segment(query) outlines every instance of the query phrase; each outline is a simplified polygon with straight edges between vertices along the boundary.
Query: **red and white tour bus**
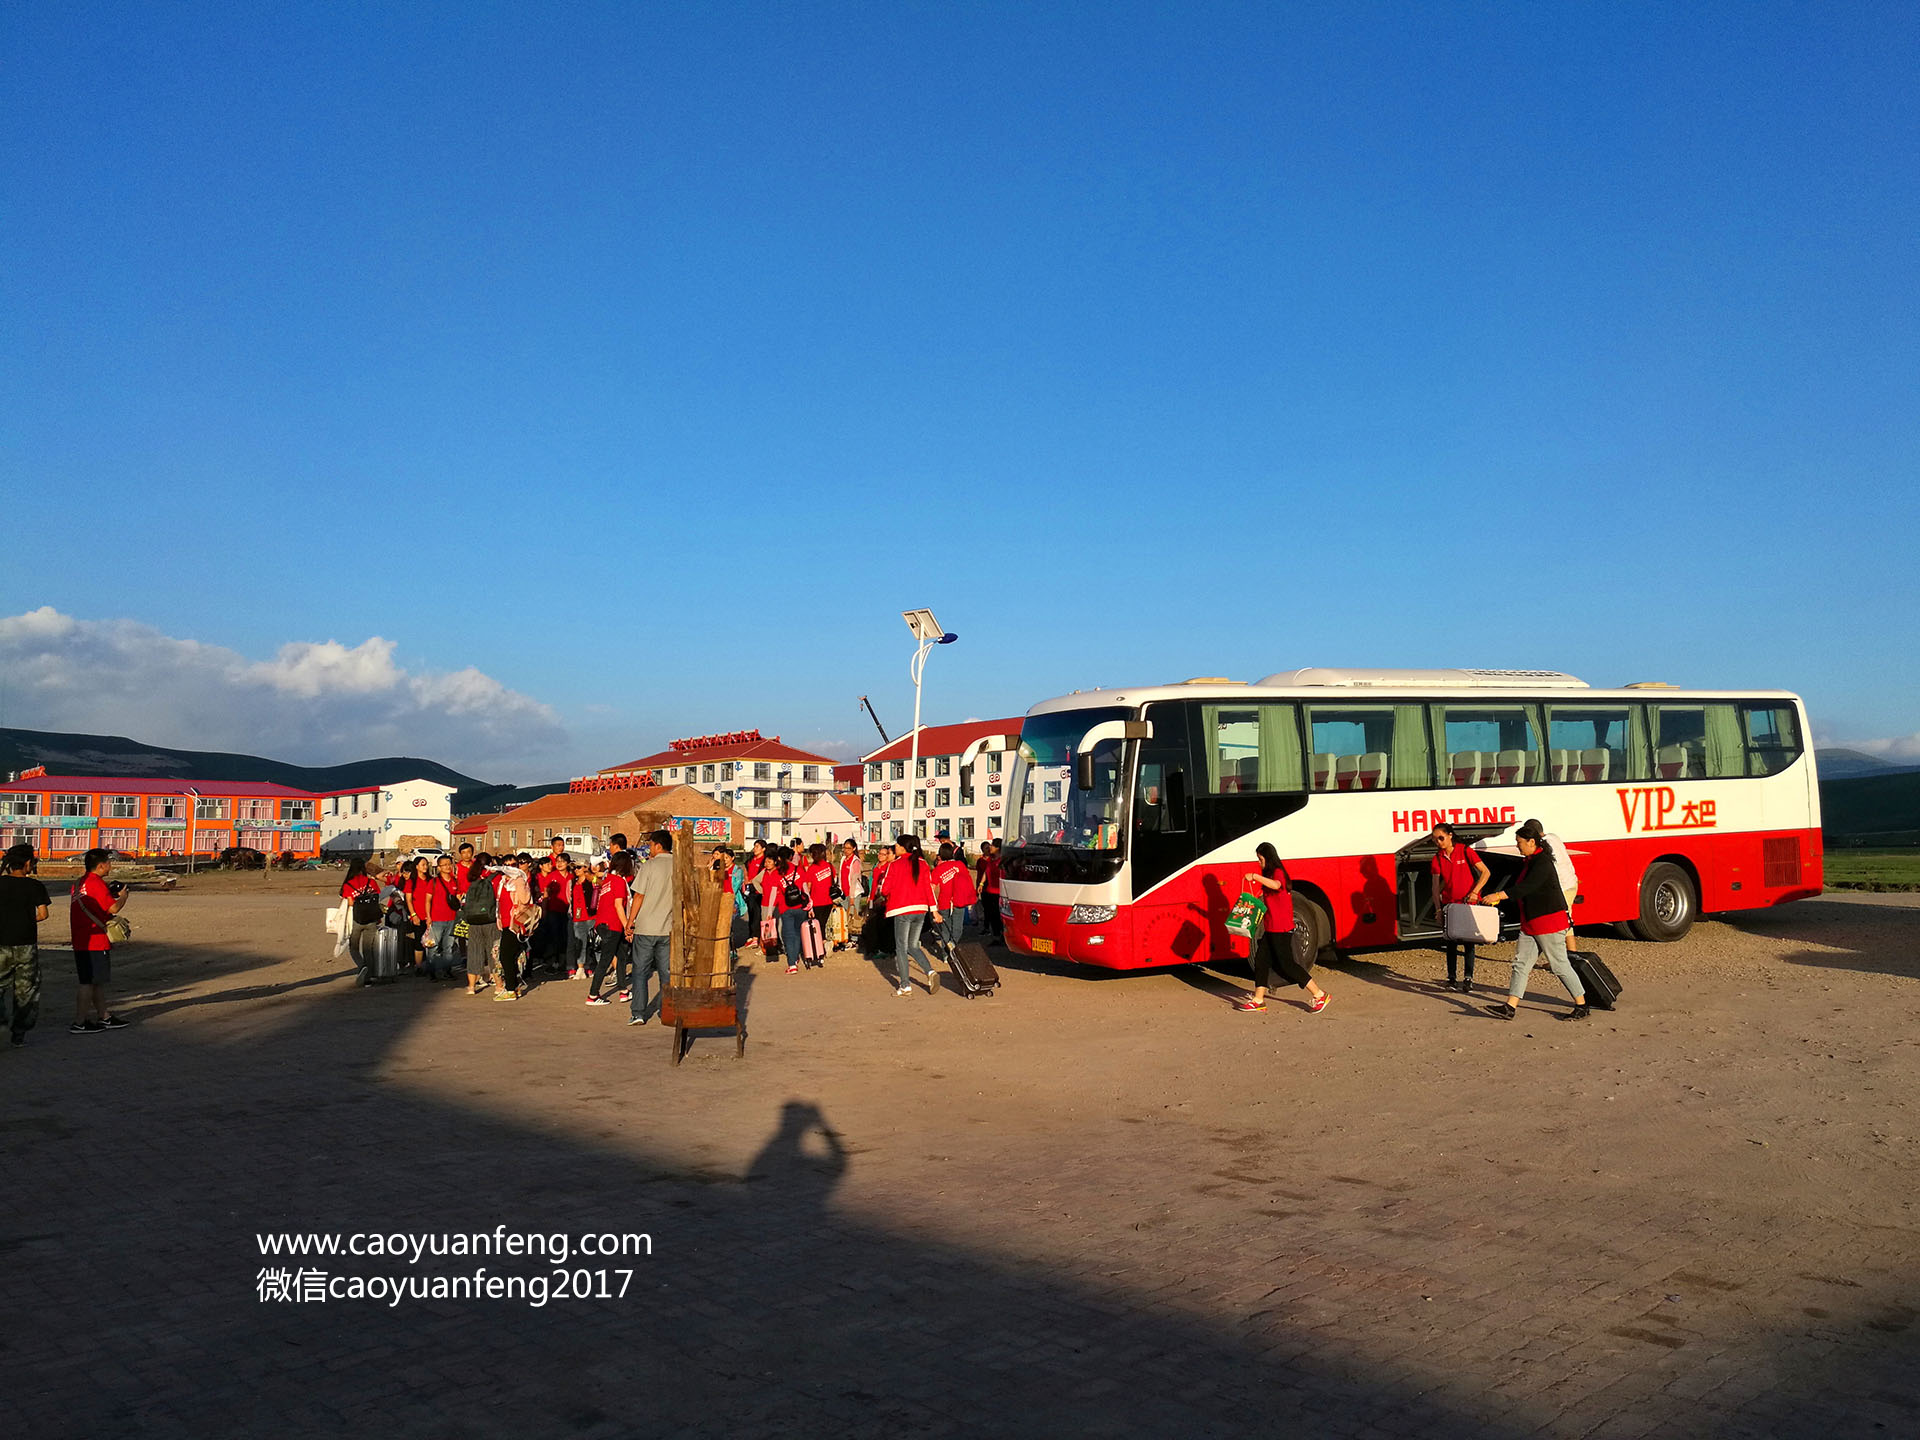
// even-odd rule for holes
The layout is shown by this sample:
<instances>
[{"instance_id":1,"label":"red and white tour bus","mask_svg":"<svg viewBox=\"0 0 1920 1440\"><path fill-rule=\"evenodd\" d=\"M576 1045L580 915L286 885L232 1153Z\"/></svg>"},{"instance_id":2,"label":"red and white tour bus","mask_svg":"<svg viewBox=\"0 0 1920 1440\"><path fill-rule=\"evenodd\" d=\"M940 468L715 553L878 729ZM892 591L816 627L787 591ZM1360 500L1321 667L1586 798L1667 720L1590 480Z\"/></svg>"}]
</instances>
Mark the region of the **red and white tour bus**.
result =
<instances>
[{"instance_id":1,"label":"red and white tour bus","mask_svg":"<svg viewBox=\"0 0 1920 1440\"><path fill-rule=\"evenodd\" d=\"M1516 824L1535 817L1564 841L1578 873L1575 924L1619 923L1644 940L1678 940L1700 914L1776 905L1822 891L1820 804L1803 703L1786 691L1695 691L1648 684L1601 691L1560 672L1517 670L1298 670L1250 684L1216 679L1079 693L1037 704L1025 716L1007 789L1002 908L1012 950L1126 970L1231 957L1225 922L1259 842L1273 842L1293 878L1297 923L1314 949L1384 947L1440 935L1432 894L1430 826L1444 819L1493 857L1511 853ZM989 737L972 749L1016 749L1015 737Z\"/></svg>"}]
</instances>

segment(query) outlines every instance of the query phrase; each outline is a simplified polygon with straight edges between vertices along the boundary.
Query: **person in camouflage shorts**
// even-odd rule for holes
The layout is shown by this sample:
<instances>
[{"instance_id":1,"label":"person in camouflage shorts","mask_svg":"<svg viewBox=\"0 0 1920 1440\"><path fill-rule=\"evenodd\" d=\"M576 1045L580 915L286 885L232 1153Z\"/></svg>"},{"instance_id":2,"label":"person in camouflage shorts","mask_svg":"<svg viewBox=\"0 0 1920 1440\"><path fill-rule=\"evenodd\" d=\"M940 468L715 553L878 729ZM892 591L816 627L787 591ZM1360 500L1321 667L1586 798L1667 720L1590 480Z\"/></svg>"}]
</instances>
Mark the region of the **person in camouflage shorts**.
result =
<instances>
[{"instance_id":1,"label":"person in camouflage shorts","mask_svg":"<svg viewBox=\"0 0 1920 1440\"><path fill-rule=\"evenodd\" d=\"M31 844L21 843L8 848L0 860L0 1018L5 1020L12 1046L20 1046L38 1018L40 983L37 936L39 923L47 918L51 899L43 883L34 875L35 857Z\"/></svg>"}]
</instances>

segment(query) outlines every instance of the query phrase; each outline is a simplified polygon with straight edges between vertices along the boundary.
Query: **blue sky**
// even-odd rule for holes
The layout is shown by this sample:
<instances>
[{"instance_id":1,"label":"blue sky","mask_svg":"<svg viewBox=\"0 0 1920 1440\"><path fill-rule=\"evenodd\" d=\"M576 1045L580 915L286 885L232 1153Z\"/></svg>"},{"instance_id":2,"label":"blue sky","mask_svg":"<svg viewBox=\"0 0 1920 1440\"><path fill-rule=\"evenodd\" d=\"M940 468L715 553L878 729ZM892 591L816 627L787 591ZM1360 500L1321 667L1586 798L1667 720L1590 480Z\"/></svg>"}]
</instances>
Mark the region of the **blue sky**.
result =
<instances>
[{"instance_id":1,"label":"blue sky","mask_svg":"<svg viewBox=\"0 0 1920 1440\"><path fill-rule=\"evenodd\" d=\"M929 667L928 720L1007 714L1074 687L1328 663L1544 665L1591 678L1798 688L1827 736L1920 751L1920 648L1914 645L1920 373L1919 10L1905 6L85 5L14 3L1 19L0 458L15 563L0 568L0 609L37 648L0 695L3 723L128 731L165 744L228 736L290 759L348 759L399 738L494 778L537 779L628 759L672 735L751 726L849 753L869 742L860 693L898 730L911 717L903 607L928 604L962 637ZM86 666L195 677L175 704Z\"/></svg>"}]
</instances>

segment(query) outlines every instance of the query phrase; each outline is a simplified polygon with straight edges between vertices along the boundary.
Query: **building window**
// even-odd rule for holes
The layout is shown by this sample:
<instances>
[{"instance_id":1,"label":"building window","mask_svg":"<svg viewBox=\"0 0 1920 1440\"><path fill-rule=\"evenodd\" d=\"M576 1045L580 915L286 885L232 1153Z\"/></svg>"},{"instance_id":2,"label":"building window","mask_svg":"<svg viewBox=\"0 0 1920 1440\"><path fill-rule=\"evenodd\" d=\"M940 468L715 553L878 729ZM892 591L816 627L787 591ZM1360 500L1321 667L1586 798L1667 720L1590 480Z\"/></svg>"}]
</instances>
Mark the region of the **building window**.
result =
<instances>
[{"instance_id":1,"label":"building window","mask_svg":"<svg viewBox=\"0 0 1920 1440\"><path fill-rule=\"evenodd\" d=\"M502 844L502 832L496 829L491 832L491 844L496 849Z\"/></svg>"},{"instance_id":2,"label":"building window","mask_svg":"<svg viewBox=\"0 0 1920 1440\"><path fill-rule=\"evenodd\" d=\"M147 842L148 852L157 855L177 855L184 852L185 837L183 832L176 831L149 832Z\"/></svg>"},{"instance_id":3,"label":"building window","mask_svg":"<svg viewBox=\"0 0 1920 1440\"><path fill-rule=\"evenodd\" d=\"M266 799L244 799L238 803L236 818L240 821L271 821L273 817L273 801Z\"/></svg>"},{"instance_id":4,"label":"building window","mask_svg":"<svg viewBox=\"0 0 1920 1440\"><path fill-rule=\"evenodd\" d=\"M380 808L381 793L375 792L368 795L368 807L369 813L378 813ZM389 794L388 799L392 798Z\"/></svg>"},{"instance_id":5,"label":"building window","mask_svg":"<svg viewBox=\"0 0 1920 1440\"><path fill-rule=\"evenodd\" d=\"M990 799L995 798L1002 798L1003 792L1003 786L1000 784L990 784L988 787L988 794Z\"/></svg>"},{"instance_id":6,"label":"building window","mask_svg":"<svg viewBox=\"0 0 1920 1440\"><path fill-rule=\"evenodd\" d=\"M228 816L228 802L225 798L199 797L195 799L194 818L198 820L225 820Z\"/></svg>"},{"instance_id":7,"label":"building window","mask_svg":"<svg viewBox=\"0 0 1920 1440\"><path fill-rule=\"evenodd\" d=\"M804 765L802 769L802 782L817 782L819 778L819 767L815 765Z\"/></svg>"},{"instance_id":8,"label":"building window","mask_svg":"<svg viewBox=\"0 0 1920 1440\"><path fill-rule=\"evenodd\" d=\"M772 779L772 768L770 763L760 762L753 765L753 779L760 781L767 781Z\"/></svg>"},{"instance_id":9,"label":"building window","mask_svg":"<svg viewBox=\"0 0 1920 1440\"><path fill-rule=\"evenodd\" d=\"M935 776L940 777L950 776L952 768L952 756L941 756L935 758Z\"/></svg>"},{"instance_id":10,"label":"building window","mask_svg":"<svg viewBox=\"0 0 1920 1440\"><path fill-rule=\"evenodd\" d=\"M901 780L905 778L905 761L891 761L890 778L894 780Z\"/></svg>"},{"instance_id":11,"label":"building window","mask_svg":"<svg viewBox=\"0 0 1920 1440\"><path fill-rule=\"evenodd\" d=\"M153 796L148 799L148 819L186 819L186 805L184 797L172 796Z\"/></svg>"},{"instance_id":12,"label":"building window","mask_svg":"<svg viewBox=\"0 0 1920 1440\"><path fill-rule=\"evenodd\" d=\"M1043 797L1046 803L1059 803L1062 797L1062 781L1045 781L1043 791Z\"/></svg>"},{"instance_id":13,"label":"building window","mask_svg":"<svg viewBox=\"0 0 1920 1440\"><path fill-rule=\"evenodd\" d=\"M731 763L723 763L720 768L720 782L725 783L731 782L735 777L735 766Z\"/></svg>"},{"instance_id":14,"label":"building window","mask_svg":"<svg viewBox=\"0 0 1920 1440\"><path fill-rule=\"evenodd\" d=\"M0 797L0 811L10 817L24 818L40 816L41 798L39 794L17 794L9 797Z\"/></svg>"},{"instance_id":15,"label":"building window","mask_svg":"<svg viewBox=\"0 0 1920 1440\"><path fill-rule=\"evenodd\" d=\"M139 812L138 797L125 795L106 796L102 815L107 818L138 818Z\"/></svg>"},{"instance_id":16,"label":"building window","mask_svg":"<svg viewBox=\"0 0 1920 1440\"><path fill-rule=\"evenodd\" d=\"M916 774L915 778L926 778L928 771L928 761L926 757L919 757L916 763Z\"/></svg>"},{"instance_id":17,"label":"building window","mask_svg":"<svg viewBox=\"0 0 1920 1440\"><path fill-rule=\"evenodd\" d=\"M349 797L350 811L351 815L358 815L360 812L360 796L354 795Z\"/></svg>"},{"instance_id":18,"label":"building window","mask_svg":"<svg viewBox=\"0 0 1920 1440\"><path fill-rule=\"evenodd\" d=\"M57 830L50 833L47 849L55 851L82 851L90 847L89 838L92 832L87 830Z\"/></svg>"},{"instance_id":19,"label":"building window","mask_svg":"<svg viewBox=\"0 0 1920 1440\"><path fill-rule=\"evenodd\" d=\"M194 836L194 848L197 853L217 853L230 847L231 841L231 832L224 829L198 830Z\"/></svg>"},{"instance_id":20,"label":"building window","mask_svg":"<svg viewBox=\"0 0 1920 1440\"><path fill-rule=\"evenodd\" d=\"M91 798L86 795L72 795L54 794L51 815L58 817L79 817L92 815Z\"/></svg>"},{"instance_id":21,"label":"building window","mask_svg":"<svg viewBox=\"0 0 1920 1440\"><path fill-rule=\"evenodd\" d=\"M255 849L267 854L275 849L275 833L270 830L252 829L242 828L239 832L239 844L244 847Z\"/></svg>"},{"instance_id":22,"label":"building window","mask_svg":"<svg viewBox=\"0 0 1920 1440\"><path fill-rule=\"evenodd\" d=\"M702 782L709 784L715 783L716 779L716 767L710 764L702 767Z\"/></svg>"},{"instance_id":23,"label":"building window","mask_svg":"<svg viewBox=\"0 0 1920 1440\"><path fill-rule=\"evenodd\" d=\"M927 803L927 791L924 788L913 791L913 807L916 809L924 808Z\"/></svg>"},{"instance_id":24,"label":"building window","mask_svg":"<svg viewBox=\"0 0 1920 1440\"><path fill-rule=\"evenodd\" d=\"M314 818L314 802L310 800L282 800L281 805L281 819L288 821L311 822Z\"/></svg>"},{"instance_id":25,"label":"building window","mask_svg":"<svg viewBox=\"0 0 1920 1440\"><path fill-rule=\"evenodd\" d=\"M139 841L139 832L137 828L123 828L107 829L103 828L100 832L100 843L102 847L130 854L137 849Z\"/></svg>"},{"instance_id":26,"label":"building window","mask_svg":"<svg viewBox=\"0 0 1920 1440\"><path fill-rule=\"evenodd\" d=\"M519 841L519 833L517 829L512 829L508 831L508 846L517 848Z\"/></svg>"},{"instance_id":27,"label":"building window","mask_svg":"<svg viewBox=\"0 0 1920 1440\"><path fill-rule=\"evenodd\" d=\"M880 782L883 778L883 767L878 763L869 763L866 767L866 778L868 782Z\"/></svg>"},{"instance_id":28,"label":"building window","mask_svg":"<svg viewBox=\"0 0 1920 1440\"><path fill-rule=\"evenodd\" d=\"M964 840L972 840L975 835L975 821L971 818L963 818L960 822L960 838Z\"/></svg>"},{"instance_id":29,"label":"building window","mask_svg":"<svg viewBox=\"0 0 1920 1440\"><path fill-rule=\"evenodd\" d=\"M1030 806L1034 801L1034 785L1030 782L1025 785L1023 793L1023 803Z\"/></svg>"},{"instance_id":30,"label":"building window","mask_svg":"<svg viewBox=\"0 0 1920 1440\"><path fill-rule=\"evenodd\" d=\"M946 787L938 787L935 791L934 803L936 808L945 808L951 805L951 790Z\"/></svg>"}]
</instances>

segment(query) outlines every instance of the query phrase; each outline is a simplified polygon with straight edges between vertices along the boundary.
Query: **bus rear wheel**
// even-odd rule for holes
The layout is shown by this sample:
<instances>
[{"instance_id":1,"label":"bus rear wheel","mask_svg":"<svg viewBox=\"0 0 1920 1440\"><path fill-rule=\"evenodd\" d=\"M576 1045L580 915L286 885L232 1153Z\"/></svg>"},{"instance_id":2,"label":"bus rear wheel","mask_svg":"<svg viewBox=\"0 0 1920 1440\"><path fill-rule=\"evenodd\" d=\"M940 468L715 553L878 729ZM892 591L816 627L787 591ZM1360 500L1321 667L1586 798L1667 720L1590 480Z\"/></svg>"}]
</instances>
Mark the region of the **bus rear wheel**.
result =
<instances>
[{"instance_id":1,"label":"bus rear wheel","mask_svg":"<svg viewBox=\"0 0 1920 1440\"><path fill-rule=\"evenodd\" d=\"M1649 867L1640 887L1640 918L1629 925L1633 933L1640 941L1669 942L1680 940L1692 927L1698 911L1697 896L1691 879L1682 868L1669 862L1659 862Z\"/></svg>"}]
</instances>

